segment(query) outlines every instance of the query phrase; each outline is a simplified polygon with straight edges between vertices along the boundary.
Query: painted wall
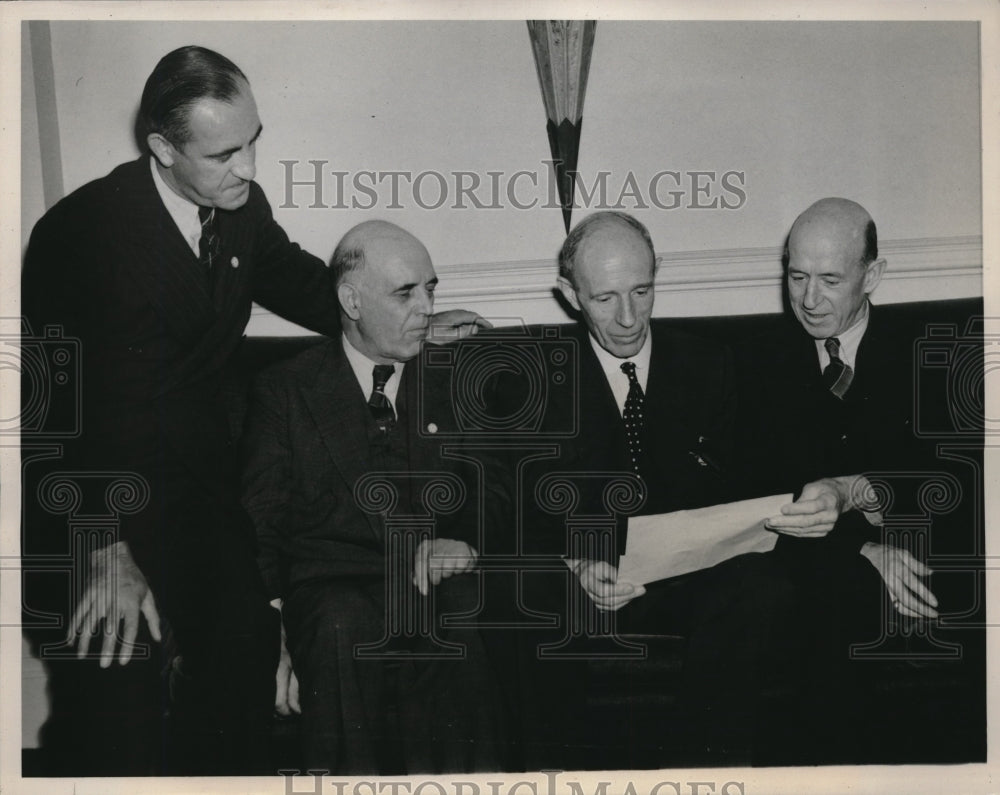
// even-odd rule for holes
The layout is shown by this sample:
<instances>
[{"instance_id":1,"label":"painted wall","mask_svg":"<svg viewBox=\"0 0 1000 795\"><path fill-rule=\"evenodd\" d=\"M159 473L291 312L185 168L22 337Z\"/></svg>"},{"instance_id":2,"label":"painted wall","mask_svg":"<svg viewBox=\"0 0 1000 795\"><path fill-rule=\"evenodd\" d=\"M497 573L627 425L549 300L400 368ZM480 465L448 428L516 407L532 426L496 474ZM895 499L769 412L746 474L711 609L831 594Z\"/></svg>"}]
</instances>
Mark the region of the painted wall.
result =
<instances>
[{"instance_id":1,"label":"painted wall","mask_svg":"<svg viewBox=\"0 0 1000 795\"><path fill-rule=\"evenodd\" d=\"M606 172L607 203L614 204L634 174L636 190L622 201L626 210L651 201L649 183L660 171L679 172L659 178L658 200L672 209L636 208L661 253L687 252L688 269L717 252L773 252L798 212L821 195L850 195L871 209L884 241L969 238L981 235L980 173L979 32L977 23L599 22L585 107L579 170L588 189ZM516 209L506 192L516 171L534 173L538 188L524 175L513 182L515 202L546 204L549 182L545 117L524 22L95 23L52 22L52 45L65 187L69 191L139 152L130 134L143 82L159 56L176 46L196 42L225 52L245 70L253 85L265 130L258 147L258 178L292 238L327 259L340 235L360 220L381 216L404 225L426 242L441 273L480 273L470 263L533 263L535 281L548 281L548 265L564 235L559 209ZM442 173L449 195L437 210L440 182L430 173L420 181L420 195L401 177L396 208L388 178L378 185L374 209L350 209L351 202L374 203L367 193L351 188L353 178L372 185L377 178L359 173L396 171ZM768 311L777 305L779 291L775 280L763 304L736 280L728 293L715 292L709 311ZM455 209L457 171L469 171L482 181L476 196L500 209ZM891 301L940 296L933 278L908 283ZM323 195L308 185L287 190L286 179L312 179L310 160L324 161ZM673 306L658 299L658 310L693 313L703 310L689 297ZM345 172L344 209L337 209L335 171ZM473 293L449 296L446 277L441 297L478 303ZM963 282L960 293L979 292L978 276ZM550 312L547 295L537 294L537 312ZM25 200L25 224L41 209ZM480 283L506 287L484 270ZM490 179L498 181L499 201L494 200ZM290 173L280 160L299 162Z\"/></svg>"}]
</instances>

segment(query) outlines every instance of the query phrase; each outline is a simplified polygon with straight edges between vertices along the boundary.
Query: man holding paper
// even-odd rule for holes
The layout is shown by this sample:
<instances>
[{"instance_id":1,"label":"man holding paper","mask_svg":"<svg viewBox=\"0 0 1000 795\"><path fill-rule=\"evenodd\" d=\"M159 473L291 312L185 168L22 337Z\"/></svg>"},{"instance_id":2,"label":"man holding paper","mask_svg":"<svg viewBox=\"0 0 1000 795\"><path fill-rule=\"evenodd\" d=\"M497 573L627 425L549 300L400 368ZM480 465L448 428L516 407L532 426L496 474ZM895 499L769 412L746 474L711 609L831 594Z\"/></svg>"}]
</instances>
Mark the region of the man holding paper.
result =
<instances>
[{"instance_id":1,"label":"man holding paper","mask_svg":"<svg viewBox=\"0 0 1000 795\"><path fill-rule=\"evenodd\" d=\"M811 737L798 762L884 762L877 754L883 736L907 737L906 744L933 742L924 720L884 724L885 716L863 696L874 666L851 659L850 645L882 643L895 624L904 621L907 637L926 635L913 621L938 618L939 601L925 580L932 571L903 546L885 542L882 519L905 529L899 536L927 552L930 538L912 533L924 511L931 518L936 512L931 492L954 483L961 500L949 509L939 500L946 526L934 517L935 549L959 547L975 527L974 486L968 480L968 461L936 455L936 439L920 439L915 427L915 412L948 414L941 395L913 392L918 383L915 342L927 330L891 326L869 299L882 277L887 262L878 256L876 225L863 206L844 198L825 198L808 207L793 223L785 249L788 299L794 318L768 334L746 341L738 352L740 379L740 480L747 495L769 494L819 475L862 473L880 482L883 503L894 502L896 518L883 516L866 476L841 477L862 510L843 515L829 534L780 540L775 554L787 563L800 592L802 638L807 654L808 729L798 735ZM948 724L942 711L929 720L938 726ZM965 648L963 665L976 657ZM934 650L932 640L914 651ZM867 742L864 728L878 739ZM964 455L975 455L967 442Z\"/></svg>"},{"instance_id":2,"label":"man holding paper","mask_svg":"<svg viewBox=\"0 0 1000 795\"><path fill-rule=\"evenodd\" d=\"M777 676L782 662L777 636L792 598L770 555L738 555L710 568L642 586L619 579L617 566L625 544L624 521L628 514L660 514L729 502L732 491L728 478L734 437L735 383L731 354L725 347L652 323L656 261L651 239L643 224L621 212L598 212L585 219L569 235L560 251L558 289L582 321L577 331L579 434L560 441L555 455L522 463L522 484L544 484L554 472L567 479L631 478L635 499L630 509L609 511L606 493L598 485L579 489L576 515L613 515L620 523L615 539L580 553L564 518L545 510L543 488L522 489L521 511L525 550L563 556L571 574L569 589L561 594L564 607L583 593L585 602L601 611L611 632L675 632L688 638L680 699L685 728L680 740L690 743L688 762L748 763L751 738L760 734L756 696L765 678ZM785 506L772 523L782 532L828 533L845 502L833 480L808 485L797 503ZM524 385L518 393L516 378L505 378L497 392L512 407L524 404ZM559 425L574 406L566 405L548 411L542 433ZM535 666L542 677L554 668L543 660ZM671 537L666 532L661 543L669 548Z\"/></svg>"},{"instance_id":3,"label":"man holding paper","mask_svg":"<svg viewBox=\"0 0 1000 795\"><path fill-rule=\"evenodd\" d=\"M774 334L748 341L740 352L742 418L740 450L747 455L741 476L753 494L797 485L794 480L819 475L921 466L935 460L917 444L910 418L913 379L909 352L914 341L879 323L868 299L880 283L887 262L878 256L876 225L864 207L848 199L828 198L815 202L795 220L785 250L788 297L796 321ZM857 475L837 478L846 493L873 510L846 515L832 534L787 531L793 535L825 540L798 546L824 550L823 557L860 563L859 552L881 576L898 612L907 616L937 617L937 600L921 580L930 571L907 551L882 544L875 524L880 520L866 479ZM865 563L860 573L873 573ZM781 520L770 523L778 530Z\"/></svg>"}]
</instances>

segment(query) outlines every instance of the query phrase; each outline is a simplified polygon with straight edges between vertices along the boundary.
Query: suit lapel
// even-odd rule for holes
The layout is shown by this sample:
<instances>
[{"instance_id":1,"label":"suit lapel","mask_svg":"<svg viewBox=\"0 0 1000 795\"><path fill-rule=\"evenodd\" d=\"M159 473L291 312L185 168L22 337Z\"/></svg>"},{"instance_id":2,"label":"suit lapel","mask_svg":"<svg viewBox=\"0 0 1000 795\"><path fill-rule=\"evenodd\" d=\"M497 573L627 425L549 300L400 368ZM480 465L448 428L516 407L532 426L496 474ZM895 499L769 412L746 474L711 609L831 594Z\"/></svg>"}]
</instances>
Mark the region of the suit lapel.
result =
<instances>
[{"instance_id":1,"label":"suit lapel","mask_svg":"<svg viewBox=\"0 0 1000 795\"><path fill-rule=\"evenodd\" d=\"M161 200L154 184L147 159L143 157L118 188L122 195L120 205L130 209L114 216L115 231L112 244L123 250L128 273L134 279L175 337L187 344L195 344L215 320L208 279Z\"/></svg>"},{"instance_id":2,"label":"suit lapel","mask_svg":"<svg viewBox=\"0 0 1000 795\"><path fill-rule=\"evenodd\" d=\"M328 342L326 356L316 371L315 381L310 385L301 387L301 391L324 445L347 488L352 494L358 480L370 471L371 454L368 435L368 424L372 421L365 400L353 371L343 352L341 340L337 339ZM381 542L384 536L384 529L378 517L365 512L372 533Z\"/></svg>"},{"instance_id":3,"label":"suit lapel","mask_svg":"<svg viewBox=\"0 0 1000 795\"><path fill-rule=\"evenodd\" d=\"M876 385L898 377L906 377L900 370L901 361L898 350L893 350L894 344L885 331L877 326L875 307L869 305L869 318L867 328L861 340L855 357L854 380L845 397L852 402L865 400L876 391Z\"/></svg>"},{"instance_id":4,"label":"suit lapel","mask_svg":"<svg viewBox=\"0 0 1000 795\"><path fill-rule=\"evenodd\" d=\"M579 411L580 425L576 439L577 457L585 462L590 461L602 462L601 466L606 469L609 461L618 461L624 468L626 461L624 443L625 437L623 421L606 375L593 349L588 333L583 328L578 336L580 401Z\"/></svg>"},{"instance_id":5,"label":"suit lapel","mask_svg":"<svg viewBox=\"0 0 1000 795\"><path fill-rule=\"evenodd\" d=\"M430 455L436 447L433 439L425 437L426 428L421 428L421 422L426 419L428 425L433 422L432 415L434 406L441 405L440 398L428 391L431 386L426 377L422 386L417 371L420 361L416 359L407 363L404 369L397 400L398 407L401 399L406 402L402 406L405 410L406 428L409 456L410 470L416 472L436 471L441 468L440 457ZM422 387L425 393L422 399L418 392ZM431 371L424 369L425 376ZM421 413L428 415L422 418Z\"/></svg>"},{"instance_id":6,"label":"suit lapel","mask_svg":"<svg viewBox=\"0 0 1000 795\"><path fill-rule=\"evenodd\" d=\"M246 222L249 213L243 208L235 211L216 211L217 230L221 241L220 254L212 269L212 302L219 315L226 316L238 310L247 299L246 294L251 288L249 276L251 267L248 234L250 228Z\"/></svg>"},{"instance_id":7,"label":"suit lapel","mask_svg":"<svg viewBox=\"0 0 1000 795\"><path fill-rule=\"evenodd\" d=\"M663 442L676 437L683 428L677 425L678 419L691 415L684 408L685 387L676 376L675 352L667 333L654 333L652 342L653 346L650 358L650 368L646 389L646 403L650 408L645 414L647 425L646 439L655 441L654 454L663 447Z\"/></svg>"}]
</instances>

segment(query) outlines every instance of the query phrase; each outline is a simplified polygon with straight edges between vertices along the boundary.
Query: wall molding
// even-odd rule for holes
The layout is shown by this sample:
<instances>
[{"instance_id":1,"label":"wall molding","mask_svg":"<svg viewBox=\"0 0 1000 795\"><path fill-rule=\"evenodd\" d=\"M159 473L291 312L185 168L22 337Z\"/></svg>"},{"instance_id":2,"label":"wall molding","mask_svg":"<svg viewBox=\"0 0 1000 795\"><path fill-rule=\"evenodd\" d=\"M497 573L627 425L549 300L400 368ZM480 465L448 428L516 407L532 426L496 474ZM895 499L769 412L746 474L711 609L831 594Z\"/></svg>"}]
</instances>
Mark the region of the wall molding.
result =
<instances>
[{"instance_id":1,"label":"wall molding","mask_svg":"<svg viewBox=\"0 0 1000 795\"><path fill-rule=\"evenodd\" d=\"M781 311L782 270L780 247L762 247L661 253L656 283L656 316L682 316L756 314ZM556 272L554 260L541 260L443 265L436 267L442 281L435 296L438 309L462 307L474 310L498 324L566 321L567 317L552 296ZM921 300L982 296L982 238L978 235L883 241L879 253L888 260L884 278L875 295L877 303L896 303ZM251 335L304 333L301 329L255 306L248 331Z\"/></svg>"}]
</instances>

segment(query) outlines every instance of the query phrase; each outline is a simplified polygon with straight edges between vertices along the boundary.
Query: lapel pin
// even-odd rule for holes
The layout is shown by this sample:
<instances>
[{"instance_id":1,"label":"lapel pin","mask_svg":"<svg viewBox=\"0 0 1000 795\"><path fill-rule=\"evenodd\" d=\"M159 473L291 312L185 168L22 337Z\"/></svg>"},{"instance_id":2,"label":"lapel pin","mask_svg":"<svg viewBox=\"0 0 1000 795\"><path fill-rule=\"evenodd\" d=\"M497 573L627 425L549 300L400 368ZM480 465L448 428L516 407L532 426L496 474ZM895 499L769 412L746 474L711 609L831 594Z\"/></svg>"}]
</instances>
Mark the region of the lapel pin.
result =
<instances>
[{"instance_id":1,"label":"lapel pin","mask_svg":"<svg viewBox=\"0 0 1000 795\"><path fill-rule=\"evenodd\" d=\"M231 259L230 264L232 268L238 268L239 266L239 261L237 257L233 256Z\"/></svg>"},{"instance_id":2,"label":"lapel pin","mask_svg":"<svg viewBox=\"0 0 1000 795\"><path fill-rule=\"evenodd\" d=\"M432 422L427 425L427 432L431 434L436 434L438 431L438 426Z\"/></svg>"}]
</instances>

